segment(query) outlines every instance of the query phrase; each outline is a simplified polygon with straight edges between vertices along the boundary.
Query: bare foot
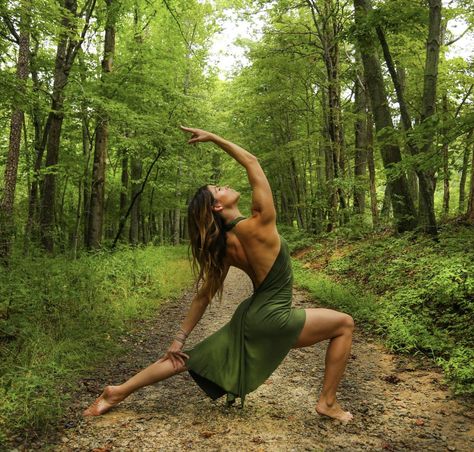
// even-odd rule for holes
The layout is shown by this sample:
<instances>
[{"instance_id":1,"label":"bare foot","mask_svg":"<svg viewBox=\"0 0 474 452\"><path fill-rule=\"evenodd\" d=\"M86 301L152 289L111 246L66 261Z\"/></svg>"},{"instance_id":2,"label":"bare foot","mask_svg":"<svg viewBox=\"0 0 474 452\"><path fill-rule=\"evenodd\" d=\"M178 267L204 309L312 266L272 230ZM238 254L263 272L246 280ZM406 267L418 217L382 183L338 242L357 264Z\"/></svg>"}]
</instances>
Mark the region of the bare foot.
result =
<instances>
[{"instance_id":1,"label":"bare foot","mask_svg":"<svg viewBox=\"0 0 474 452\"><path fill-rule=\"evenodd\" d=\"M319 401L316 406L316 410L318 414L330 417L339 420L343 422L348 422L353 419L353 415L348 411L344 411L340 405L336 402L330 406L324 401Z\"/></svg>"},{"instance_id":2,"label":"bare foot","mask_svg":"<svg viewBox=\"0 0 474 452\"><path fill-rule=\"evenodd\" d=\"M83 416L98 416L103 414L110 410L114 406L120 402L125 398L117 389L117 386L107 386L99 397L83 412Z\"/></svg>"}]
</instances>

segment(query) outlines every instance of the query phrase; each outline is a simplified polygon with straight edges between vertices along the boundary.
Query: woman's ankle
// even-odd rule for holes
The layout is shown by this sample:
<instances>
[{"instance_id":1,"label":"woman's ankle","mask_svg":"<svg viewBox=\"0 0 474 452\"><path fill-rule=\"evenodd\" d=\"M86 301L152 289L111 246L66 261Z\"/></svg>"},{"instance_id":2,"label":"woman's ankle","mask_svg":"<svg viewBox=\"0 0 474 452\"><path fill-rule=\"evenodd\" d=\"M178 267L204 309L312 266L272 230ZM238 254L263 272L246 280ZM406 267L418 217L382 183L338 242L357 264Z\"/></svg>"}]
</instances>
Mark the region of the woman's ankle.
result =
<instances>
[{"instance_id":1,"label":"woman's ankle","mask_svg":"<svg viewBox=\"0 0 474 452\"><path fill-rule=\"evenodd\" d=\"M334 395L329 394L321 393L318 402L318 404L323 404L329 407L333 406L336 402L336 396Z\"/></svg>"}]
</instances>

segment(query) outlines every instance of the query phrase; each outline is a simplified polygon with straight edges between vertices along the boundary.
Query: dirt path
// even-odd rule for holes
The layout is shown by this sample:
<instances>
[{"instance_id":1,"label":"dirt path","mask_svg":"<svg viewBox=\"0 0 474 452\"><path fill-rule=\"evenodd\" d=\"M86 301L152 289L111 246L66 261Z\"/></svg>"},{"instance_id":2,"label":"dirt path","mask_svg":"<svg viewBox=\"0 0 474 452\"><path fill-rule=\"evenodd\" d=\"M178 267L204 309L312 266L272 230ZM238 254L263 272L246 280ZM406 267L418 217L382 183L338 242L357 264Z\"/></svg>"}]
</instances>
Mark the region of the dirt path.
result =
<instances>
[{"instance_id":1,"label":"dirt path","mask_svg":"<svg viewBox=\"0 0 474 452\"><path fill-rule=\"evenodd\" d=\"M474 451L473 408L455 400L441 383L442 375L421 360L394 357L360 331L356 331L352 354L339 396L341 404L355 414L355 421L347 425L319 417L314 408L322 377L326 343L292 351L268 381L247 397L245 410L225 407L225 397L212 403L186 373L141 390L103 417L82 419L80 413L106 383L116 384L159 357L169 344L169 337L179 325L192 296L189 292L181 300L164 305L156 320L145 324L125 338L130 351L117 362L104 363L104 370L100 377L85 380L68 415L58 441L52 448L57 451L178 451L190 449L212 451L360 451L375 450L398 451ZM233 269L227 279L223 304L211 306L189 339L189 346L201 340L227 321L238 303L252 290L249 280L242 272ZM303 293L295 291L294 306L313 308L316 304Z\"/></svg>"}]
</instances>

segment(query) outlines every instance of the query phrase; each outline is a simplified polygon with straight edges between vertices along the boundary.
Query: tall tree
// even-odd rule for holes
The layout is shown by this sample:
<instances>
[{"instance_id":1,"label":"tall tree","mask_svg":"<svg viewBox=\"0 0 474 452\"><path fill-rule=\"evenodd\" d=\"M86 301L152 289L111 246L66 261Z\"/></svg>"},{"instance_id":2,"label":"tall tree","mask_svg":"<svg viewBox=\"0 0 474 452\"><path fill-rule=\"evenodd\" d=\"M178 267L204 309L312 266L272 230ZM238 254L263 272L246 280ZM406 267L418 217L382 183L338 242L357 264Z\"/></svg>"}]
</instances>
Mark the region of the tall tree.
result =
<instances>
[{"instance_id":1,"label":"tall tree","mask_svg":"<svg viewBox=\"0 0 474 452\"><path fill-rule=\"evenodd\" d=\"M106 170L107 147L109 131L109 121L108 114L105 108L101 108L98 114L95 138L95 145L91 189L87 235L87 242L86 244L88 248L96 248L100 246L102 237L104 214L104 195ZM105 0L106 6L106 16L104 46L104 50L102 62L102 71L103 93L105 98L108 94L107 81L107 76L112 70L113 61L115 50L115 25L117 20L118 10L120 3L116 0Z\"/></svg>"},{"instance_id":2,"label":"tall tree","mask_svg":"<svg viewBox=\"0 0 474 452\"><path fill-rule=\"evenodd\" d=\"M355 178L354 199L354 209L356 213L363 214L365 209L365 194L367 159L367 151L368 143L367 134L368 130L367 117L367 107L364 82L362 74L356 72L355 89L354 87L355 97L354 107L355 109L355 150L354 173Z\"/></svg>"},{"instance_id":3,"label":"tall tree","mask_svg":"<svg viewBox=\"0 0 474 452\"><path fill-rule=\"evenodd\" d=\"M401 153L396 137L383 78L381 66L374 43L375 33L367 21L367 17L370 7L368 0L354 0L356 32L358 50L361 56L377 133L377 137L380 141L380 146L383 163L387 173L387 182L390 190L395 221L399 231L413 230L417 224L417 215L413 201L411 197L406 176L396 165L401 163Z\"/></svg>"},{"instance_id":4,"label":"tall tree","mask_svg":"<svg viewBox=\"0 0 474 452\"><path fill-rule=\"evenodd\" d=\"M344 11L345 3L338 0L307 0L313 22L320 44L321 54L326 68L327 78L327 122L328 134L333 163L330 170L334 172L334 180L345 176L345 145L342 116L340 77L340 44ZM340 186L335 186L331 189L336 190L343 217L347 215L345 211L346 203L344 192ZM328 230L333 226L329 225Z\"/></svg>"},{"instance_id":5,"label":"tall tree","mask_svg":"<svg viewBox=\"0 0 474 452\"><path fill-rule=\"evenodd\" d=\"M10 126L9 148L5 167L4 186L3 195L0 201L0 262L6 262L11 252L12 235L14 232L14 204L21 139L22 130L24 118L24 108L26 89L26 82L28 78L29 70L30 6L30 0L21 0L19 5L20 17L19 36L13 28L13 30L18 42L18 55L16 73L18 90L15 103L12 107Z\"/></svg>"},{"instance_id":6,"label":"tall tree","mask_svg":"<svg viewBox=\"0 0 474 452\"><path fill-rule=\"evenodd\" d=\"M41 231L41 243L47 251L52 252L54 248L54 233L56 186L56 176L61 136L61 132L64 116L64 105L65 89L69 78L70 72L78 52L85 38L96 2L96 0L87 0L83 9L78 13L77 0L62 0L61 4L62 12L61 29L56 53L53 88L51 96L51 110L45 128L45 133L47 137L46 154L46 174L44 178L40 217ZM82 12L84 15L84 24L82 30L79 34L76 28Z\"/></svg>"},{"instance_id":7,"label":"tall tree","mask_svg":"<svg viewBox=\"0 0 474 452\"><path fill-rule=\"evenodd\" d=\"M422 107L421 119L424 132L423 137L423 144L421 148L422 155L426 155L433 152L433 130L430 126L436 111L437 85L440 47L441 41L441 22L442 4L441 0L429 0L429 18L428 37L426 45L426 57L425 62ZM433 235L437 235L437 228L434 208L435 174L435 168L427 168L429 169L419 171L420 201L420 219L422 228L427 232Z\"/></svg>"}]
</instances>

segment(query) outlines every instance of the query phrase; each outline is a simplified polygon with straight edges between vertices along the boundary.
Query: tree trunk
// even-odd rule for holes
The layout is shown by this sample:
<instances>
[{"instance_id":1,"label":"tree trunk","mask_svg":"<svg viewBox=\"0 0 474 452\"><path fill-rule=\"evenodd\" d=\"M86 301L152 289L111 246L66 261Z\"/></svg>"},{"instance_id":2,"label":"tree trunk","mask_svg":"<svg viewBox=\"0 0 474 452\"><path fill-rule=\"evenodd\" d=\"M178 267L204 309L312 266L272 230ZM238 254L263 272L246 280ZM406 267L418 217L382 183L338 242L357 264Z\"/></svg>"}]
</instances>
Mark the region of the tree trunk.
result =
<instances>
[{"instance_id":1,"label":"tree trunk","mask_svg":"<svg viewBox=\"0 0 474 452\"><path fill-rule=\"evenodd\" d=\"M425 67L422 121L434 114L434 106L436 99L437 72L439 53L439 42L441 38L441 28L440 23L441 11L434 13L438 6L433 4L437 3L441 6L440 0L430 0L430 16ZM434 191L435 187L434 170L425 170L416 166L415 170L419 180L419 221L423 230L433 235L437 235L437 228L434 210ZM412 130L412 123L404 93L404 89L401 78L396 69L383 31L379 25L376 30L395 89L397 96L403 128L409 134ZM420 149L415 143L411 134L407 136L407 146L413 156L422 152L429 153L432 143L433 130L427 130L428 134L424 137L425 145Z\"/></svg>"},{"instance_id":2,"label":"tree trunk","mask_svg":"<svg viewBox=\"0 0 474 452\"><path fill-rule=\"evenodd\" d=\"M100 247L102 238L104 215L104 194L105 188L106 166L109 121L108 114L103 108L98 114L96 130L93 168L91 186L91 195L89 212L87 244L88 249ZM107 16L105 29L104 50L102 65L102 72L103 92L104 98L107 97L107 75L112 71L113 59L115 51L115 30L116 14L114 0L106 0Z\"/></svg>"},{"instance_id":3,"label":"tree trunk","mask_svg":"<svg viewBox=\"0 0 474 452\"><path fill-rule=\"evenodd\" d=\"M447 218L449 216L450 198L450 180L449 157L449 144L445 137L447 131L445 126L443 129L443 139L444 141L442 147L443 171L443 204L442 211L443 217ZM443 115L444 121L448 120L449 107L448 104L448 98L446 92L443 95Z\"/></svg>"},{"instance_id":4,"label":"tree trunk","mask_svg":"<svg viewBox=\"0 0 474 452\"><path fill-rule=\"evenodd\" d=\"M473 135L474 129L471 129L467 136L466 143L463 155L463 161L459 186L459 195L458 212L463 214L465 207L465 188L466 182L469 163L469 158L473 140Z\"/></svg>"},{"instance_id":5,"label":"tree trunk","mask_svg":"<svg viewBox=\"0 0 474 452\"><path fill-rule=\"evenodd\" d=\"M14 216L14 204L21 139L22 128L24 117L24 111L21 109L22 99L26 92L26 82L29 72L29 28L30 24L29 13L29 0L21 0L20 5L21 13L18 57L16 75L18 83L19 96L19 100L18 104L12 106L12 113L10 127L9 148L5 168L3 197L0 202L0 262L7 262L10 255L11 249L12 236L15 228Z\"/></svg>"},{"instance_id":6,"label":"tree trunk","mask_svg":"<svg viewBox=\"0 0 474 452\"><path fill-rule=\"evenodd\" d=\"M290 156L290 165L289 170L292 189L295 196L295 209L297 224L299 229L304 229L305 224L304 220L299 183L297 169L295 160L293 156Z\"/></svg>"},{"instance_id":7,"label":"tree trunk","mask_svg":"<svg viewBox=\"0 0 474 452\"><path fill-rule=\"evenodd\" d=\"M322 108L324 121L323 134L322 132L321 145L324 149L325 171L325 186L327 198L327 222L326 231L331 232L336 224L337 208L337 191L334 180L335 176L333 149L330 144L329 127L328 108L326 104L326 97L323 90L321 98Z\"/></svg>"},{"instance_id":8,"label":"tree trunk","mask_svg":"<svg viewBox=\"0 0 474 452\"><path fill-rule=\"evenodd\" d=\"M120 205L119 210L119 226L120 228L120 223L124 221L126 215L127 209L127 199L129 180L128 163L128 159L127 150L123 148L122 154L121 165L122 163L121 180ZM126 237L129 235L125 232L123 235Z\"/></svg>"},{"instance_id":9,"label":"tree trunk","mask_svg":"<svg viewBox=\"0 0 474 452\"><path fill-rule=\"evenodd\" d=\"M159 244L162 245L164 244L164 212L162 208L159 213Z\"/></svg>"},{"instance_id":10,"label":"tree trunk","mask_svg":"<svg viewBox=\"0 0 474 452\"><path fill-rule=\"evenodd\" d=\"M341 223L347 222L348 218L345 195L341 187L337 187L335 183L339 177L344 177L345 173L344 137L342 119L340 93L340 68L339 45L341 26L339 14L340 6L337 0L324 0L320 3L314 0L306 0L310 10L317 36L320 42L321 56L325 66L327 78L327 97L323 95L322 102L328 104L323 106L325 111L326 125L330 148L326 150L326 171L330 178L326 180L329 190L328 208L329 218L327 228L328 232L332 230L336 221L338 200L342 214ZM332 158L332 164L328 163L328 158Z\"/></svg>"},{"instance_id":11,"label":"tree trunk","mask_svg":"<svg viewBox=\"0 0 474 452\"><path fill-rule=\"evenodd\" d=\"M392 205L397 229L401 232L414 229L417 225L415 208L409 190L405 174L391 174L394 166L401 162L401 153L396 138L383 79L381 67L374 44L374 34L370 32L362 32L369 29L366 26L366 18L369 7L367 0L354 0L356 24L360 32L357 34L359 51L362 57L362 61L377 132L383 140L380 147L384 166L386 170L388 183L392 196Z\"/></svg>"},{"instance_id":12,"label":"tree trunk","mask_svg":"<svg viewBox=\"0 0 474 452\"><path fill-rule=\"evenodd\" d=\"M139 243L139 226L140 204L141 197L140 190L141 185L140 181L142 174L142 162L138 157L134 156L131 159L131 177L132 181L131 186L132 189L131 194L131 198L132 200L136 198L131 210L130 221L130 228L129 239L131 244L135 246Z\"/></svg>"},{"instance_id":13,"label":"tree trunk","mask_svg":"<svg viewBox=\"0 0 474 452\"><path fill-rule=\"evenodd\" d=\"M176 178L175 195L175 199L176 205L174 209L173 220L172 224L173 226L172 237L172 241L173 245L179 245L180 241L180 220L181 214L180 203L181 193L180 189L181 177L181 166L182 164L181 159L178 155L178 161Z\"/></svg>"},{"instance_id":14,"label":"tree trunk","mask_svg":"<svg viewBox=\"0 0 474 452\"><path fill-rule=\"evenodd\" d=\"M363 214L365 210L365 194L367 158L367 109L365 93L361 75L357 73L355 83L355 151L354 174L354 211L359 214Z\"/></svg>"},{"instance_id":15,"label":"tree trunk","mask_svg":"<svg viewBox=\"0 0 474 452\"><path fill-rule=\"evenodd\" d=\"M385 187L383 202L381 211L381 215L384 219L388 219L390 217L390 213L392 204L391 193L390 185L388 183Z\"/></svg>"},{"instance_id":16,"label":"tree trunk","mask_svg":"<svg viewBox=\"0 0 474 452\"><path fill-rule=\"evenodd\" d=\"M377 228L379 225L379 215L377 201L376 184L375 165L373 151L373 126L372 114L369 112L367 116L367 159L369 174L370 197L371 205L372 223L374 228Z\"/></svg>"},{"instance_id":17,"label":"tree trunk","mask_svg":"<svg viewBox=\"0 0 474 452\"><path fill-rule=\"evenodd\" d=\"M474 224L474 151L472 152L471 167L471 174L470 187L470 191L468 199L468 207L466 215L466 219L470 224Z\"/></svg>"},{"instance_id":18,"label":"tree trunk","mask_svg":"<svg viewBox=\"0 0 474 452\"><path fill-rule=\"evenodd\" d=\"M39 174L42 164L43 156L46 144L46 140L49 129L49 116L42 132L42 125L41 110L39 96L41 89L35 62L39 46L37 42L34 49L30 51L32 87L32 90L35 97L32 109L32 118L34 129L34 141L35 159L33 169L33 177L29 188L28 211L28 216L25 228L25 254L28 254L29 243L33 237L38 238L39 212Z\"/></svg>"},{"instance_id":19,"label":"tree trunk","mask_svg":"<svg viewBox=\"0 0 474 452\"><path fill-rule=\"evenodd\" d=\"M439 58L441 39L441 20L442 0L429 0L429 26L428 37L426 45L426 57L424 73L424 82L421 121L426 124L435 113L436 109L436 98ZM434 206L434 194L436 182L435 177L435 168L419 172L420 202L420 224L424 231L433 235L437 235L437 227ZM421 150L424 154L428 154L432 152L434 131L431 127L425 127L423 139L424 144Z\"/></svg>"}]
</instances>

